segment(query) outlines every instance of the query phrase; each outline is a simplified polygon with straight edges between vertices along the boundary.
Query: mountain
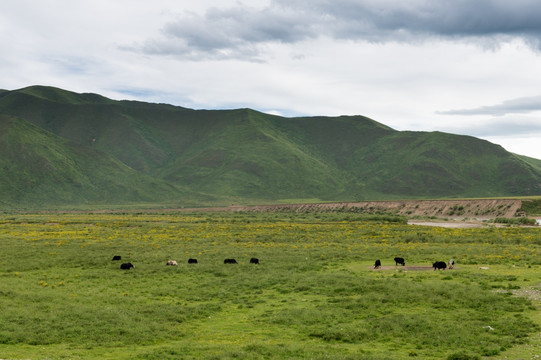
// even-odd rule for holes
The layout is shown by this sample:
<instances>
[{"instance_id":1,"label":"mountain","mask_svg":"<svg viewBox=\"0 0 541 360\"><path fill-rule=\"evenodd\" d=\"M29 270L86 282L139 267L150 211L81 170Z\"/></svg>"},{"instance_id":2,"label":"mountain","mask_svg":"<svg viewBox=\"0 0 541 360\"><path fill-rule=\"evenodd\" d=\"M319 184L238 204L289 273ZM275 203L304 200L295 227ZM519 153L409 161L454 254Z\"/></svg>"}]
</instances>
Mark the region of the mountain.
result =
<instances>
[{"instance_id":1,"label":"mountain","mask_svg":"<svg viewBox=\"0 0 541 360\"><path fill-rule=\"evenodd\" d=\"M293 201L388 199L407 198L540 195L541 191L541 161L510 153L499 146L473 137L434 132L397 131L363 116L284 118L247 109L225 110L196 110L165 104L155 104L133 101L115 101L96 94L80 94L51 87L34 86L12 91L0 91L0 173L0 204L98 204L159 203L186 206L215 204Z\"/></svg>"},{"instance_id":2,"label":"mountain","mask_svg":"<svg viewBox=\"0 0 541 360\"><path fill-rule=\"evenodd\" d=\"M163 202L173 196L189 198L189 194L181 188L140 173L105 153L73 143L44 130L22 119L0 114L0 206L19 205L40 207L44 205L103 204L113 204L131 202Z\"/></svg>"}]
</instances>

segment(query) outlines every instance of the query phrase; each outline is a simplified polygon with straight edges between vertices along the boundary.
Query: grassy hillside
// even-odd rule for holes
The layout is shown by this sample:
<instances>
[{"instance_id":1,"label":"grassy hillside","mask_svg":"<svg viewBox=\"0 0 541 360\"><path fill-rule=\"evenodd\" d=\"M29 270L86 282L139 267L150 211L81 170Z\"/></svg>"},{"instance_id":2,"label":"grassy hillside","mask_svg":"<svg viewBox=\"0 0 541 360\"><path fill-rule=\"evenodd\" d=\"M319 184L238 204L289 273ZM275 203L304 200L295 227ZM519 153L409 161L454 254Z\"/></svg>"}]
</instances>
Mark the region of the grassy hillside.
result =
<instances>
[{"instance_id":1,"label":"grassy hillside","mask_svg":"<svg viewBox=\"0 0 541 360\"><path fill-rule=\"evenodd\" d=\"M65 152L66 164L84 162L80 154L91 156L94 169L109 169L113 163L123 171L124 177L108 170L93 171L95 178L88 183L118 184L83 188L96 190L105 187L112 197L103 196L103 201L144 199L162 202L164 198L172 202L183 202L187 193L178 193L179 188L187 189L197 204L204 198L212 202L273 202L288 199L344 200L389 199L419 197L443 197L536 195L541 193L541 161L509 153L499 146L471 137L434 132L399 132L363 116L284 118L246 109L211 111L189 109L163 104L111 100L96 94L78 94L50 87L35 86L19 90L0 92L0 113L23 119L36 126L32 131L20 128L20 133L27 132L27 141L41 143L39 129L53 136L47 139L63 147L71 145ZM60 190L56 188L57 182L32 182L23 170L13 174L11 183L31 182L25 189L52 187L51 193L63 192L67 199L77 203L92 196L81 188L62 185ZM5 163L26 166L33 159L16 157L13 152L3 158ZM72 170L49 172L52 178L77 179ZM14 199L37 196L22 190L9 195ZM113 191L116 185L134 189L133 196L128 196L125 191ZM41 157L53 156L54 162L56 152L49 152ZM131 179L143 182L134 188Z\"/></svg>"},{"instance_id":2,"label":"grassy hillside","mask_svg":"<svg viewBox=\"0 0 541 360\"><path fill-rule=\"evenodd\" d=\"M200 187L206 191L217 189L221 192L233 193L246 197L285 198L293 196L297 198L335 196L346 188L348 174L337 164L334 153L327 151L325 144L316 141L298 128L297 119L287 119L271 116L246 109L204 115L220 116L218 122L210 116L205 120L209 124L202 139L185 151L180 151L177 158L163 169L162 175L165 179Z\"/></svg>"},{"instance_id":3,"label":"grassy hillside","mask_svg":"<svg viewBox=\"0 0 541 360\"><path fill-rule=\"evenodd\" d=\"M516 156L533 167L537 170L541 170L541 160L525 156L516 154L514 155Z\"/></svg>"},{"instance_id":4,"label":"grassy hillside","mask_svg":"<svg viewBox=\"0 0 541 360\"><path fill-rule=\"evenodd\" d=\"M112 204L132 202L147 202L164 201L173 196L180 199L184 193L178 188L157 179L138 173L121 162L103 153L71 143L19 118L0 115L0 195L0 205L5 206L37 207L49 205L78 204Z\"/></svg>"},{"instance_id":5,"label":"grassy hillside","mask_svg":"<svg viewBox=\"0 0 541 360\"><path fill-rule=\"evenodd\" d=\"M400 132L383 138L374 144L360 149L351 157L350 170L356 172L361 185L371 189L375 189L383 194L411 194L432 197L438 196L451 197L460 194L467 197L474 197L479 195L488 196L536 194L535 184L539 184L539 173L523 162L516 156L506 151L502 147L480 139L437 132Z\"/></svg>"}]
</instances>

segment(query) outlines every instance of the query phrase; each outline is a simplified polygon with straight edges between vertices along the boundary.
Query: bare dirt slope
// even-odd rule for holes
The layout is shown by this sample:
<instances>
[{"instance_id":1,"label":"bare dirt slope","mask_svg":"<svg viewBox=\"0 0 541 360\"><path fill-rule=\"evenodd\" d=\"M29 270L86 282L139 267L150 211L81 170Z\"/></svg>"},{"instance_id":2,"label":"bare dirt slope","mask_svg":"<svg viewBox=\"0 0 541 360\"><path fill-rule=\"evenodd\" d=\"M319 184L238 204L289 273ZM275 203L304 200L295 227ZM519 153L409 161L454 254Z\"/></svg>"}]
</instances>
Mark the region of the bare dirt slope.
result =
<instances>
[{"instance_id":1,"label":"bare dirt slope","mask_svg":"<svg viewBox=\"0 0 541 360\"><path fill-rule=\"evenodd\" d=\"M520 215L520 209L522 204L522 200L512 199L478 199L474 200L420 200L386 201L352 202L304 204L266 205L242 206L235 206L219 208L205 209L198 209L200 210L245 211L295 211L299 212L312 211L338 211L367 212L371 213L384 212L389 212L409 216L462 217L482 218L509 217Z\"/></svg>"}]
</instances>

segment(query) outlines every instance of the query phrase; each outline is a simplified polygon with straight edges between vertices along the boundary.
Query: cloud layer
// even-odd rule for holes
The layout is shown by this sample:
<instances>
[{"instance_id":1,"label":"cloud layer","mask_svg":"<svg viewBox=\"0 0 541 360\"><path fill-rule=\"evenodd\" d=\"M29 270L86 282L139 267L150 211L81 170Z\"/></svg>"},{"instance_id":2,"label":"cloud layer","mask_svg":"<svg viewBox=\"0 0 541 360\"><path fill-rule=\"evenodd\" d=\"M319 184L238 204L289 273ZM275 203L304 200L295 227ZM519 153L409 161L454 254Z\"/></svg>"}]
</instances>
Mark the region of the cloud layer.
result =
<instances>
[{"instance_id":1,"label":"cloud layer","mask_svg":"<svg viewBox=\"0 0 541 360\"><path fill-rule=\"evenodd\" d=\"M462 40L476 42L488 47L496 46L503 41L520 38L535 50L541 50L541 2L534 0L413 0L402 2L386 0L275 0L263 8L250 7L240 4L225 8L211 8L202 14L191 12L180 15L176 20L168 22L162 29L162 36L148 40L138 49L147 54L171 55L188 59L241 59L253 61L261 60L267 43L291 44L323 37L340 40L375 42L420 42L430 39Z\"/></svg>"},{"instance_id":2,"label":"cloud layer","mask_svg":"<svg viewBox=\"0 0 541 360\"><path fill-rule=\"evenodd\" d=\"M509 114L531 113L532 112L541 111L541 96L536 96L534 97L527 97L509 100L505 101L500 104L469 109L452 110L439 112L439 114L450 115L480 115L503 116Z\"/></svg>"}]
</instances>

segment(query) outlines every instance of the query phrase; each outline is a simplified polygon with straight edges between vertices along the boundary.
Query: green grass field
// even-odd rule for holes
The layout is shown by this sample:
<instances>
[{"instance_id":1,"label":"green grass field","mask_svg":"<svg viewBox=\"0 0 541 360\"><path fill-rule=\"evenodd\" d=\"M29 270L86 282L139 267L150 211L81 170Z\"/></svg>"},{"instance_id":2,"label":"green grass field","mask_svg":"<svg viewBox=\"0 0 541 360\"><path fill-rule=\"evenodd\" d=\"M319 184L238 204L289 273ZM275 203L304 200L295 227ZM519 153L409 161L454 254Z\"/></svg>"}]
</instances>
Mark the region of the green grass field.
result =
<instances>
[{"instance_id":1,"label":"green grass field","mask_svg":"<svg viewBox=\"0 0 541 360\"><path fill-rule=\"evenodd\" d=\"M541 280L541 234L539 228L503 227L452 229L405 225L402 218L341 213L80 213L0 214L0 359L434 359L530 359L541 352L539 297ZM406 266L430 267L433 261L455 259L456 269L441 271L408 270L394 264L394 256L406 257ZM136 267L126 272L111 258L119 254ZM384 270L372 270L374 259L381 259ZM223 265L224 258L236 258L238 265ZM178 260L179 267L165 266L168 259ZM249 264L250 257L260 258L260 265ZM198 258L198 264L188 265L187 258Z\"/></svg>"}]
</instances>

